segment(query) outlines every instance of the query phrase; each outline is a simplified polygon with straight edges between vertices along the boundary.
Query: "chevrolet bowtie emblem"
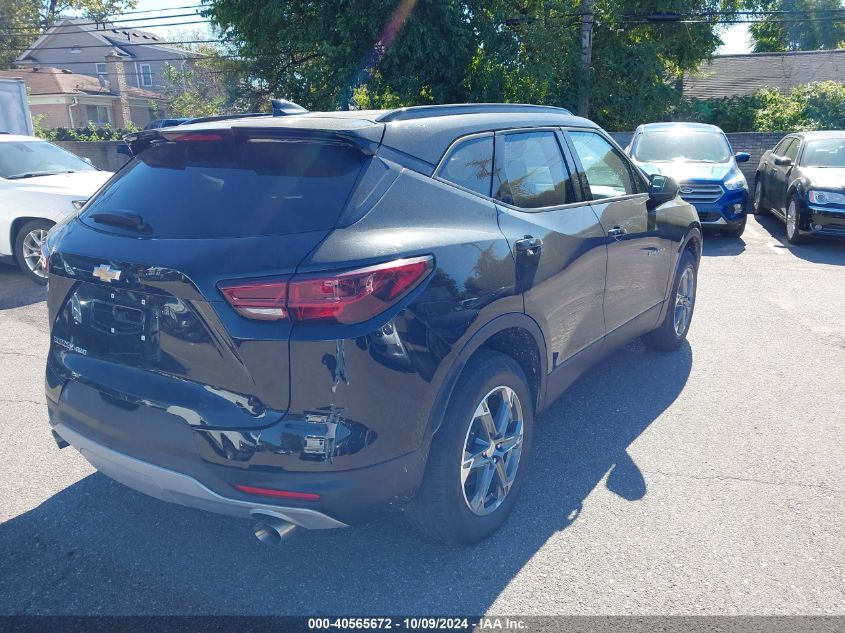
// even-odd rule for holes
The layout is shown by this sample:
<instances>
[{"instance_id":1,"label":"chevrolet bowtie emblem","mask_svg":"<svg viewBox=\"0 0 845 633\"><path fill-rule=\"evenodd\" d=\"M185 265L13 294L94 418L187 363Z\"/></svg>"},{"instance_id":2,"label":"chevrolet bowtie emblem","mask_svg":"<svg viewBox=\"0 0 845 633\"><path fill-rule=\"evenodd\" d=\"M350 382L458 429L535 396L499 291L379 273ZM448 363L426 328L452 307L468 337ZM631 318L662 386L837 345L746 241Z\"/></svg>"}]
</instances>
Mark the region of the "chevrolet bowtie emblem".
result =
<instances>
[{"instance_id":1,"label":"chevrolet bowtie emblem","mask_svg":"<svg viewBox=\"0 0 845 633\"><path fill-rule=\"evenodd\" d=\"M120 279L121 273L122 271L118 269L112 269L110 265L99 265L93 269L93 276L104 282L109 283Z\"/></svg>"}]
</instances>

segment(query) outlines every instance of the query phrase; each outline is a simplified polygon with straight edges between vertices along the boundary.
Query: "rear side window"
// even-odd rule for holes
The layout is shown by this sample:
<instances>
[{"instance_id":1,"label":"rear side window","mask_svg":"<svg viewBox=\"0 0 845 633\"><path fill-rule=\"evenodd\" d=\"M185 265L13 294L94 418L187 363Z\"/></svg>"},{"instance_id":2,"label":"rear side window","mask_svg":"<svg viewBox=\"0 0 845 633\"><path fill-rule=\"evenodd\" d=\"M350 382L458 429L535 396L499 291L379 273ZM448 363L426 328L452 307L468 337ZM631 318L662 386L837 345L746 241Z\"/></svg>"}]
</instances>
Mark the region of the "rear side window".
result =
<instances>
[{"instance_id":1,"label":"rear side window","mask_svg":"<svg viewBox=\"0 0 845 633\"><path fill-rule=\"evenodd\" d=\"M490 196L493 158L493 136L469 139L456 146L450 153L443 163L438 173L438 177L485 196Z\"/></svg>"},{"instance_id":2,"label":"rear side window","mask_svg":"<svg viewBox=\"0 0 845 633\"><path fill-rule=\"evenodd\" d=\"M517 207L530 209L557 206L575 202L574 191L570 175L554 132L541 132L513 133L502 136L497 144L496 171L494 175L495 198Z\"/></svg>"},{"instance_id":3,"label":"rear side window","mask_svg":"<svg viewBox=\"0 0 845 633\"><path fill-rule=\"evenodd\" d=\"M333 228L350 195L366 157L356 148L346 145L297 140L251 139L243 142L217 141L170 142L151 147L140 153L87 207L82 218L84 222L101 230L132 234L132 229L97 222L90 216L107 212L141 217L151 237L185 239L254 237L295 233Z\"/></svg>"}]
</instances>

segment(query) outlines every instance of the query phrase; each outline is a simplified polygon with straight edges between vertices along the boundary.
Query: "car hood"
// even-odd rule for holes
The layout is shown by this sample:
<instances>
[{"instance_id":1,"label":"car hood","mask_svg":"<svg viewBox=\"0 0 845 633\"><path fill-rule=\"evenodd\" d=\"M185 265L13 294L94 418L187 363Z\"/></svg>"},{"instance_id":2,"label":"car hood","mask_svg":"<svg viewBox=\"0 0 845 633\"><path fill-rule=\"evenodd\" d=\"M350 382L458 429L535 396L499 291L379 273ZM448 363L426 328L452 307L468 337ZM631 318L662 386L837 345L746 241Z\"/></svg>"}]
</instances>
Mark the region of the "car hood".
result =
<instances>
[{"instance_id":1,"label":"car hood","mask_svg":"<svg viewBox=\"0 0 845 633\"><path fill-rule=\"evenodd\" d=\"M733 160L721 163L683 162L677 162L637 162L638 167L649 175L659 174L670 177L678 182L694 180L717 181L723 181L733 166Z\"/></svg>"},{"instance_id":2,"label":"car hood","mask_svg":"<svg viewBox=\"0 0 845 633\"><path fill-rule=\"evenodd\" d=\"M804 167L802 170L804 174L809 180L811 187L821 189L828 189L837 191L845 189L845 168L808 168Z\"/></svg>"},{"instance_id":3,"label":"car hood","mask_svg":"<svg viewBox=\"0 0 845 633\"><path fill-rule=\"evenodd\" d=\"M39 176L9 181L16 184L19 191L37 194L53 194L64 197L71 197L83 200L87 199L103 185L113 174L105 171L81 171L78 172L45 176Z\"/></svg>"}]
</instances>

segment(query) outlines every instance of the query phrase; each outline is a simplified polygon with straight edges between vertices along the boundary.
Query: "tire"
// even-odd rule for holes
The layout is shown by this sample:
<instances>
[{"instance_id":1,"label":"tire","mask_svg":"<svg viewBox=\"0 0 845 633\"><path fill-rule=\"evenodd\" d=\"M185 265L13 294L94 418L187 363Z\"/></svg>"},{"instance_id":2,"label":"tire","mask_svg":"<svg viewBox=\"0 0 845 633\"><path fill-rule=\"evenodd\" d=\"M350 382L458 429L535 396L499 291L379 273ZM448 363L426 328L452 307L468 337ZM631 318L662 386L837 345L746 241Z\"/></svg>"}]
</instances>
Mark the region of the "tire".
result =
<instances>
[{"instance_id":1,"label":"tire","mask_svg":"<svg viewBox=\"0 0 845 633\"><path fill-rule=\"evenodd\" d=\"M745 216L742 222L739 226L730 229L726 229L722 231L723 235L734 238L738 238L742 236L746 227L747 221L747 216Z\"/></svg>"},{"instance_id":2,"label":"tire","mask_svg":"<svg viewBox=\"0 0 845 633\"><path fill-rule=\"evenodd\" d=\"M763 192L762 183L759 176L755 180L755 188L751 206L755 215L761 216L769 213L769 209L766 208L763 203Z\"/></svg>"},{"instance_id":3,"label":"tire","mask_svg":"<svg viewBox=\"0 0 845 633\"><path fill-rule=\"evenodd\" d=\"M694 311L697 286L697 263L693 254L685 250L682 254L672 287L669 300L670 304L667 308L665 317L658 327L642 337L643 343L649 348L662 351L672 351L678 349L686 338ZM676 319L679 315L680 303L682 295L686 298L686 307L684 321L681 328L676 328ZM685 282L686 291L681 286L685 273L691 277Z\"/></svg>"},{"instance_id":4,"label":"tire","mask_svg":"<svg viewBox=\"0 0 845 633\"><path fill-rule=\"evenodd\" d=\"M448 544L468 545L479 542L493 533L504 523L513 508L530 465L534 407L530 389L522 369L512 358L503 354L481 349L467 363L452 393L442 425L434 435L422 484L406 510L406 516L419 531L434 540ZM514 448L500 454L501 444L491 443L481 416L476 416L486 401L491 415L486 419L494 421L504 400L504 392L516 398L510 410L513 414L503 438L512 440ZM463 476L467 445L477 458L472 462L477 465ZM520 408L522 420L521 444L517 440L519 432L517 425ZM485 475L487 480L486 494L472 494L482 489ZM510 487L500 486L502 470ZM504 465L501 471L492 460L503 454L495 463ZM496 454L485 454L484 446Z\"/></svg>"},{"instance_id":5,"label":"tire","mask_svg":"<svg viewBox=\"0 0 845 633\"><path fill-rule=\"evenodd\" d=\"M786 236L789 243L795 245L799 244L804 240L800 230L800 209L798 205L798 201L793 197L790 201L787 210L785 225L786 227Z\"/></svg>"},{"instance_id":6,"label":"tire","mask_svg":"<svg viewBox=\"0 0 845 633\"><path fill-rule=\"evenodd\" d=\"M40 245L53 223L46 220L31 220L23 225L15 236L14 247L15 258L21 271L32 281L41 285L46 285L48 281L47 277L43 270L43 264L40 260Z\"/></svg>"}]
</instances>

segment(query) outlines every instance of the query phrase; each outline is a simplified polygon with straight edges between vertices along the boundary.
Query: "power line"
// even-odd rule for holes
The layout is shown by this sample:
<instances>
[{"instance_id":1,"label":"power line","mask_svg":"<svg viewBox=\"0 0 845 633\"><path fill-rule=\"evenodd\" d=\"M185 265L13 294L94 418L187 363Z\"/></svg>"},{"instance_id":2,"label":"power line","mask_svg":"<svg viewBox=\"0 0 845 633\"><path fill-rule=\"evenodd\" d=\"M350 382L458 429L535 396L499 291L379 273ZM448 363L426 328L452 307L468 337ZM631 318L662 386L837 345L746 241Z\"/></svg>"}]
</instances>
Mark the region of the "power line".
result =
<instances>
[{"instance_id":1,"label":"power line","mask_svg":"<svg viewBox=\"0 0 845 633\"><path fill-rule=\"evenodd\" d=\"M56 24L48 28L47 31L39 32L39 35L46 35L50 31L57 33L68 33L62 29L70 29L83 26L100 26L109 25L108 29L86 29L86 32L96 32L102 30L109 30L116 29L120 30L133 29L136 27L125 27L116 23L111 16L107 20L86 22L72 22L69 24ZM122 23L131 22L142 22L154 20L162 20L175 18L201 16L197 11L193 12L137 18L121 19L118 21ZM28 31L27 27L5 27L4 31ZM164 24L158 25L143 25L139 28L146 28L158 26L168 26L170 23ZM211 21L207 17L203 20ZM72 20L74 18L64 18Z\"/></svg>"}]
</instances>

